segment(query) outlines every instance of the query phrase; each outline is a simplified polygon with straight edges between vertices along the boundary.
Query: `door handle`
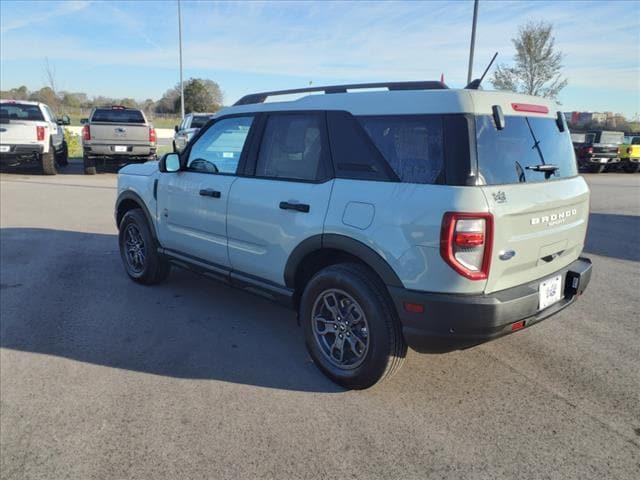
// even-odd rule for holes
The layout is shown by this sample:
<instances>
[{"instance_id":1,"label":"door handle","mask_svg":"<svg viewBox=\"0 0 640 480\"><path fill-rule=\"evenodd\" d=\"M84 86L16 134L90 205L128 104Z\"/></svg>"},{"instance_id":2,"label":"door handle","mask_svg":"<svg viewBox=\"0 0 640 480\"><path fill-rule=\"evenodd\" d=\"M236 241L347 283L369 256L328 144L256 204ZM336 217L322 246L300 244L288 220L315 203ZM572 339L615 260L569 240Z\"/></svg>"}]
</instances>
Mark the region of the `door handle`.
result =
<instances>
[{"instance_id":1,"label":"door handle","mask_svg":"<svg viewBox=\"0 0 640 480\"><path fill-rule=\"evenodd\" d=\"M285 201L279 203L279 208L285 210L293 210L304 213L308 213L310 210L310 206L307 204L296 203L284 202Z\"/></svg>"},{"instance_id":2,"label":"door handle","mask_svg":"<svg viewBox=\"0 0 640 480\"><path fill-rule=\"evenodd\" d=\"M206 196L214 198L219 198L221 197L221 193L220 191L216 191L212 189L201 189L198 193L202 196Z\"/></svg>"}]
</instances>

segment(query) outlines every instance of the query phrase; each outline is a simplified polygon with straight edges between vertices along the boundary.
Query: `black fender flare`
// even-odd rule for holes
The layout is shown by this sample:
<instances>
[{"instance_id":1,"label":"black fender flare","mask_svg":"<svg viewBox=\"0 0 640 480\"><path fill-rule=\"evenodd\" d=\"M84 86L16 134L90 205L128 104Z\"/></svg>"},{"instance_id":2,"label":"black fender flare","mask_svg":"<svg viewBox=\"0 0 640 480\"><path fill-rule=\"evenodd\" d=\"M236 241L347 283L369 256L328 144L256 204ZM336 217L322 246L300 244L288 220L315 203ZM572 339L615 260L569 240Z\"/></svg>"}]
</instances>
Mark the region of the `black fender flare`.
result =
<instances>
[{"instance_id":1,"label":"black fender flare","mask_svg":"<svg viewBox=\"0 0 640 480\"><path fill-rule=\"evenodd\" d=\"M158 241L155 224L153 218L144 201L138 194L131 190L126 190L120 193L116 201L115 212L116 227L119 227L119 221L118 214L121 204L126 201L133 201L141 208L147 220L153 237L156 242Z\"/></svg>"},{"instance_id":2,"label":"black fender flare","mask_svg":"<svg viewBox=\"0 0 640 480\"><path fill-rule=\"evenodd\" d=\"M306 239L296 246L289 256L285 268L284 273L285 285L290 288L295 288L295 277L297 269L304 258L309 254L322 249L333 249L343 251L358 258L376 272L385 284L389 286L404 288L404 286L394 270L382 256L370 247L359 241L344 235L336 234L318 234Z\"/></svg>"}]
</instances>

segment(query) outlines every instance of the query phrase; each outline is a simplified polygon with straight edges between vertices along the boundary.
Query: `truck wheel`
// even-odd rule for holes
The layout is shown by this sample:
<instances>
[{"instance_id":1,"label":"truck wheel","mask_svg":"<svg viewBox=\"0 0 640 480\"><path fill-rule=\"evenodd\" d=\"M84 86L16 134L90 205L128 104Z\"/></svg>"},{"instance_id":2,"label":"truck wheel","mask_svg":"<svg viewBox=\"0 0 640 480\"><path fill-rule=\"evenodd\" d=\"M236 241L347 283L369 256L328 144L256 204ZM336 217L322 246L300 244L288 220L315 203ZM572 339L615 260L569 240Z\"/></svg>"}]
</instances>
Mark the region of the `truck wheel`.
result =
<instances>
[{"instance_id":1,"label":"truck wheel","mask_svg":"<svg viewBox=\"0 0 640 480\"><path fill-rule=\"evenodd\" d=\"M589 167L589 171L592 173L602 173L606 169L606 165L592 165Z\"/></svg>"},{"instance_id":2,"label":"truck wheel","mask_svg":"<svg viewBox=\"0 0 640 480\"><path fill-rule=\"evenodd\" d=\"M632 162L628 161L630 162L625 162L623 166L624 171L628 173L635 173L639 171L640 171L640 162Z\"/></svg>"},{"instance_id":3,"label":"truck wheel","mask_svg":"<svg viewBox=\"0 0 640 480\"><path fill-rule=\"evenodd\" d=\"M55 175L57 172L56 168L55 151L52 144L50 144L48 152L42 154L41 156L42 170L45 175Z\"/></svg>"},{"instance_id":4,"label":"truck wheel","mask_svg":"<svg viewBox=\"0 0 640 480\"><path fill-rule=\"evenodd\" d=\"M88 155L84 154L83 157L84 173L88 175L95 175L96 173L95 159L88 156Z\"/></svg>"},{"instance_id":5,"label":"truck wheel","mask_svg":"<svg viewBox=\"0 0 640 480\"><path fill-rule=\"evenodd\" d=\"M365 389L389 377L399 369L403 363L407 349L395 309L382 283L374 273L365 267L354 263L345 263L327 267L314 275L305 288L300 305L300 318L307 348L312 358L321 371L337 384L351 389Z\"/></svg>"},{"instance_id":6,"label":"truck wheel","mask_svg":"<svg viewBox=\"0 0 640 480\"><path fill-rule=\"evenodd\" d=\"M63 141L62 148L58 156L57 161L58 165L61 166L67 166L69 162L68 161L68 147L66 141Z\"/></svg>"},{"instance_id":7,"label":"truck wheel","mask_svg":"<svg viewBox=\"0 0 640 480\"><path fill-rule=\"evenodd\" d=\"M158 253L156 243L152 235L144 213L141 209L132 209L125 214L119 226L119 244L122 261L126 272L131 279L139 283L148 285L158 283L166 279L170 272L170 263Z\"/></svg>"}]
</instances>

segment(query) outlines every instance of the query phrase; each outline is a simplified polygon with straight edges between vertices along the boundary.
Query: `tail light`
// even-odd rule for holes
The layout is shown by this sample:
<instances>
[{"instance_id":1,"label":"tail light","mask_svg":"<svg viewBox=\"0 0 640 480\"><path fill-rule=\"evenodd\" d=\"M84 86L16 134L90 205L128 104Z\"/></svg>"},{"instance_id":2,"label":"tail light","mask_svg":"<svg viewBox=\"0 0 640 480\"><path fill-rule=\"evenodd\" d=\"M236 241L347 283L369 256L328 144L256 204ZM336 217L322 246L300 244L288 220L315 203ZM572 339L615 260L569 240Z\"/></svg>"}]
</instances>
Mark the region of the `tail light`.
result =
<instances>
[{"instance_id":1,"label":"tail light","mask_svg":"<svg viewBox=\"0 0 640 480\"><path fill-rule=\"evenodd\" d=\"M157 139L156 132L154 128L149 128L149 142L154 143L155 143Z\"/></svg>"},{"instance_id":2,"label":"tail light","mask_svg":"<svg viewBox=\"0 0 640 480\"><path fill-rule=\"evenodd\" d=\"M630 155L632 152L632 147L627 147L626 152L626 153Z\"/></svg>"},{"instance_id":3,"label":"tail light","mask_svg":"<svg viewBox=\"0 0 640 480\"><path fill-rule=\"evenodd\" d=\"M82 136L83 140L91 140L90 127L89 125L85 124L83 127L82 132Z\"/></svg>"},{"instance_id":4,"label":"tail light","mask_svg":"<svg viewBox=\"0 0 640 480\"><path fill-rule=\"evenodd\" d=\"M493 238L493 216L489 213L468 213L448 212L444 215L441 229L440 250L442 258L458 273L472 280L482 280L488 278L491 257Z\"/></svg>"},{"instance_id":5,"label":"tail light","mask_svg":"<svg viewBox=\"0 0 640 480\"><path fill-rule=\"evenodd\" d=\"M593 152L593 147L586 147L585 149L586 153L592 154Z\"/></svg>"},{"instance_id":6,"label":"tail light","mask_svg":"<svg viewBox=\"0 0 640 480\"><path fill-rule=\"evenodd\" d=\"M620 154L620 147L618 147L617 150L617 154Z\"/></svg>"},{"instance_id":7,"label":"tail light","mask_svg":"<svg viewBox=\"0 0 640 480\"><path fill-rule=\"evenodd\" d=\"M37 141L44 141L45 135L44 126L36 126L36 129Z\"/></svg>"}]
</instances>

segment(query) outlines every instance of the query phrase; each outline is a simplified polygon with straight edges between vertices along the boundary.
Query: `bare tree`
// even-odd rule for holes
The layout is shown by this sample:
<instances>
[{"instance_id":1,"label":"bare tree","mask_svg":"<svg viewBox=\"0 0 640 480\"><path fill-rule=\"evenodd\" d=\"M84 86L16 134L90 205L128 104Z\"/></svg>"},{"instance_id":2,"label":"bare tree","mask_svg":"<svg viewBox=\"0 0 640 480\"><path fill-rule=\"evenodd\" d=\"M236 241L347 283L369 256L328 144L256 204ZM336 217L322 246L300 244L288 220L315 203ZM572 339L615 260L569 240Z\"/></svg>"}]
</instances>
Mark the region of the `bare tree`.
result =
<instances>
[{"instance_id":1,"label":"bare tree","mask_svg":"<svg viewBox=\"0 0 640 480\"><path fill-rule=\"evenodd\" d=\"M45 57L45 62L44 69L48 85L55 94L57 94L56 83L56 74L55 67L49 63L48 57Z\"/></svg>"},{"instance_id":2,"label":"bare tree","mask_svg":"<svg viewBox=\"0 0 640 480\"><path fill-rule=\"evenodd\" d=\"M518 37L511 39L516 51L514 66L499 65L494 72L491 82L494 87L499 90L508 90L555 99L560 91L567 85L567 80L561 76L563 54L555 49L555 39L552 25L545 22L530 22L519 28Z\"/></svg>"}]
</instances>

